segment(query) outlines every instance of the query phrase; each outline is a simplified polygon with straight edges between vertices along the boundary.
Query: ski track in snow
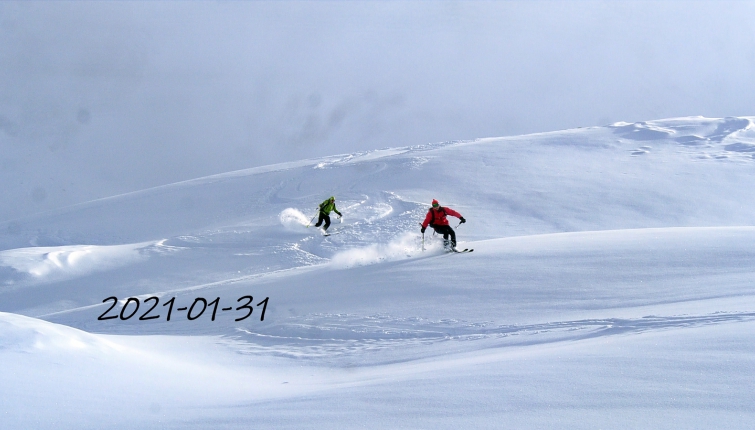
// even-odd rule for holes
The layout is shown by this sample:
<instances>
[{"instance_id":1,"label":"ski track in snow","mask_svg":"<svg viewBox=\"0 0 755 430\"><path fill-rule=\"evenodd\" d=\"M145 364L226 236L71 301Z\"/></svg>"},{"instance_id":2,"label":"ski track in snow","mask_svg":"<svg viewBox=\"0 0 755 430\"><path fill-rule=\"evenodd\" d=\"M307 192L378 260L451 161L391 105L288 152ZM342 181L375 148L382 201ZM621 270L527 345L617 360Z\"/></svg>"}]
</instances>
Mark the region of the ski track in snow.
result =
<instances>
[{"instance_id":1,"label":"ski track in snow","mask_svg":"<svg viewBox=\"0 0 755 430\"><path fill-rule=\"evenodd\" d=\"M363 317L353 315L312 315L300 322L281 325L277 331L282 334L261 334L239 328L239 335L227 337L224 343L243 354L267 355L307 361L322 365L341 365L359 360L361 365L378 365L448 354L449 350L455 353L486 349L582 340L604 336L639 334L650 331L691 328L710 325L754 321L755 312L716 312L708 315L650 316L634 319L613 318L555 322L538 324L498 326L485 322L475 323L454 320L424 321L420 318L392 318L386 314ZM427 347L439 346L449 347L428 352ZM390 354L378 355L382 351Z\"/></svg>"}]
</instances>

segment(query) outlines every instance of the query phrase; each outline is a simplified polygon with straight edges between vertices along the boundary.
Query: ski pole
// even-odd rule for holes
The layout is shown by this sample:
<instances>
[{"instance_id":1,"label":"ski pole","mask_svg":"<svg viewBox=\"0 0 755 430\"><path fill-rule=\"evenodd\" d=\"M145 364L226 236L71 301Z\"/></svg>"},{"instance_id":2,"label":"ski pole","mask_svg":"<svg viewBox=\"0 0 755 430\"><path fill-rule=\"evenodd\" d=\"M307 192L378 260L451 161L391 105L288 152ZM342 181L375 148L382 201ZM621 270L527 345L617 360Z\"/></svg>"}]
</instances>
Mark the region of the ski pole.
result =
<instances>
[{"instance_id":1,"label":"ski pole","mask_svg":"<svg viewBox=\"0 0 755 430\"><path fill-rule=\"evenodd\" d=\"M314 222L315 217L317 217L317 213L310 221L306 227L308 228L311 224L313 220Z\"/></svg>"}]
</instances>

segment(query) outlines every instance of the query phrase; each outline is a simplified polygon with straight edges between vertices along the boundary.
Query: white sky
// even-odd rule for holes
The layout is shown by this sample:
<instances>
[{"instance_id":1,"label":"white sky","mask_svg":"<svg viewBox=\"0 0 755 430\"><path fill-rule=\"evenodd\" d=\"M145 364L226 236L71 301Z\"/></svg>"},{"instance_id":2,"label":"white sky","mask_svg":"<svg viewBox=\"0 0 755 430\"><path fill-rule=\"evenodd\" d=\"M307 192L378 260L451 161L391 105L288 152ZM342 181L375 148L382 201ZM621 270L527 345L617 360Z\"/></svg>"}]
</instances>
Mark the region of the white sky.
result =
<instances>
[{"instance_id":1,"label":"white sky","mask_svg":"<svg viewBox=\"0 0 755 430\"><path fill-rule=\"evenodd\" d=\"M311 2L84 2L0 2L0 178L13 205L3 204L1 220L99 197L225 171L328 154L441 141L506 135L690 115L717 117L752 115L755 89L755 2L619 2L528 2Z\"/></svg>"}]
</instances>

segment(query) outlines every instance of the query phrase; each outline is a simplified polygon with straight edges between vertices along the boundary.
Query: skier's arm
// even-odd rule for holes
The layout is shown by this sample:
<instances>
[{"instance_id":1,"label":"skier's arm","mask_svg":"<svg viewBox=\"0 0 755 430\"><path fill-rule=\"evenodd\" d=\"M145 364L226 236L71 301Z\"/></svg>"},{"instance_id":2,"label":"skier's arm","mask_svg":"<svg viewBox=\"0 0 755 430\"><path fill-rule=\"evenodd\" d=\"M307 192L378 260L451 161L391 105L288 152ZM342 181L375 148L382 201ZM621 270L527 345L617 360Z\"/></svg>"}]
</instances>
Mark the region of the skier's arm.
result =
<instances>
[{"instance_id":1,"label":"skier's arm","mask_svg":"<svg viewBox=\"0 0 755 430\"><path fill-rule=\"evenodd\" d=\"M425 229L427 228L432 219L432 214L428 211L427 215L426 215L425 219L422 224L422 228Z\"/></svg>"},{"instance_id":2,"label":"skier's arm","mask_svg":"<svg viewBox=\"0 0 755 430\"><path fill-rule=\"evenodd\" d=\"M463 216L457 212L447 207L444 207L444 209L447 215L450 215L456 217L460 219L463 219Z\"/></svg>"}]
</instances>

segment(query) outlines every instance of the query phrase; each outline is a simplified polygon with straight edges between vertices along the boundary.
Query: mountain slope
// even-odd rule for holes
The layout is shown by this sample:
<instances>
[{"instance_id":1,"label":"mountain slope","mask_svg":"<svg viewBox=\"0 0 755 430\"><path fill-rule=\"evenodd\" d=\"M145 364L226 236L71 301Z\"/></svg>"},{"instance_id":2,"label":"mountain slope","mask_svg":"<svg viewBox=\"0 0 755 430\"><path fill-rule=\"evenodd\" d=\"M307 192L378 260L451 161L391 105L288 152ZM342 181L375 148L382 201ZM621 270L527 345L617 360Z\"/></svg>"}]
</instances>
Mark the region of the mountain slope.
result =
<instances>
[{"instance_id":1,"label":"mountain slope","mask_svg":"<svg viewBox=\"0 0 755 430\"><path fill-rule=\"evenodd\" d=\"M448 428L464 424L482 428L561 427L571 428L704 427L722 419L736 428L755 419L751 391L755 350L747 340L755 319L755 229L752 225L755 139L751 118L683 118L523 136L382 150L231 172L96 201L0 225L0 366L0 395L6 420L17 428L129 426L247 428L252 424L294 428L368 425L377 428ZM472 254L444 254L430 230L421 238L418 225L433 197L462 213L469 222L456 228L462 247L474 247ZM334 221L329 238L306 226L319 202L334 194L344 222ZM127 424L104 412L117 406L133 411ZM79 401L85 413L61 414Z\"/></svg>"}]
</instances>

